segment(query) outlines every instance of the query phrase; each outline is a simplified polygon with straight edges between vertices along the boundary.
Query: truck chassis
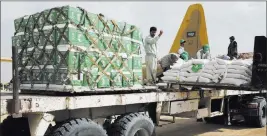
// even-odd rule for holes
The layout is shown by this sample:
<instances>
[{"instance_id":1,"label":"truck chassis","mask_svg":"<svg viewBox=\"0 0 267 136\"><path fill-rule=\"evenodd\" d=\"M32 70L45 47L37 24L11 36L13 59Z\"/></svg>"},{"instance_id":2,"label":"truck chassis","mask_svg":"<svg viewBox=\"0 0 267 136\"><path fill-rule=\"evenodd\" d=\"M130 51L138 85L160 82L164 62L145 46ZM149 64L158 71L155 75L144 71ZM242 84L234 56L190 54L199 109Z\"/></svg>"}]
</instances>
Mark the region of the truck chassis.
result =
<instances>
[{"instance_id":1,"label":"truck chassis","mask_svg":"<svg viewBox=\"0 0 267 136\"><path fill-rule=\"evenodd\" d=\"M1 93L1 129L4 134L8 131L8 135L17 135L12 133L19 132L20 135L30 136L53 135L68 135L80 129L94 128L95 132L91 132L110 136L118 134L127 136L140 134L146 136L155 135L154 124L157 126L160 120L160 115L178 116L183 113L194 113L197 119L203 120L207 122L214 122L219 120L228 125L232 124L234 115L243 115L246 123L251 126L262 127L266 126L266 90L257 91L241 90L226 90L213 88L190 90L185 90L181 88L181 84L169 83L169 85L163 84L152 87L142 87L142 92L134 93L102 94L64 95L58 96L48 95L25 94L25 90L19 94L19 114L15 114L12 110L12 93ZM144 126L139 124L143 121L150 125ZM142 128L143 131L132 130L137 127Z\"/></svg>"}]
</instances>

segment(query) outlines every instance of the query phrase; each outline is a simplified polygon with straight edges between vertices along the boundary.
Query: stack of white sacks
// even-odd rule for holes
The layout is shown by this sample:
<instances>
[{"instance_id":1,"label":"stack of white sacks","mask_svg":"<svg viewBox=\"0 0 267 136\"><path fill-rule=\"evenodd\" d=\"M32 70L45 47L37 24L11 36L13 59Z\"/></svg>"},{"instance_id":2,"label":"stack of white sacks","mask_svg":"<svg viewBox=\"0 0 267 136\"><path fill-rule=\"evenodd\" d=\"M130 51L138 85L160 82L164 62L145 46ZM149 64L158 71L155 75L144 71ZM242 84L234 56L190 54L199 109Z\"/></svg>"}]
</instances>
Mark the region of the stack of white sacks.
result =
<instances>
[{"instance_id":1,"label":"stack of white sacks","mask_svg":"<svg viewBox=\"0 0 267 136\"><path fill-rule=\"evenodd\" d=\"M239 85L243 84L247 84L251 82L252 68L252 61L251 59L247 60L234 60L232 61L219 59L217 58L215 59L208 60L202 59L195 59L185 62L181 59L178 60L171 68L171 69L163 73L164 75L162 78L163 81L168 82L189 82L210 83L214 83L231 84L239 86ZM202 68L198 71L196 72L192 71L193 64L194 65L198 65L201 64Z\"/></svg>"}]
</instances>

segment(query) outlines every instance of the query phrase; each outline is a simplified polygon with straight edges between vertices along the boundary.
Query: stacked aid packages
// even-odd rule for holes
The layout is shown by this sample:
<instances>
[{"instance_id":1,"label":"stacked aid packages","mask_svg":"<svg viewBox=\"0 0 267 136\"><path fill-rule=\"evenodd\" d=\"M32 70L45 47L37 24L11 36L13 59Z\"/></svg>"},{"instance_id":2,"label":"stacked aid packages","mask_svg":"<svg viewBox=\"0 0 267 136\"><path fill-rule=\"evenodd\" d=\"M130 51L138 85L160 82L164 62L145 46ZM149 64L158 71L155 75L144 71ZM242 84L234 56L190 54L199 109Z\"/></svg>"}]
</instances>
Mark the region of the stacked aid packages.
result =
<instances>
[{"instance_id":1,"label":"stacked aid packages","mask_svg":"<svg viewBox=\"0 0 267 136\"><path fill-rule=\"evenodd\" d=\"M142 44L142 35L137 27L124 22L119 22L107 18L103 15L90 13L79 7L64 6L50 9L28 16L22 17L15 20L15 34L12 38L13 46L19 46L19 68L21 84L35 86L40 85L44 85L49 88L58 87L64 85L71 88L77 88L84 87L88 90L94 90L95 88L124 87L138 86L142 85L142 67L140 51L140 47Z\"/></svg>"},{"instance_id":2,"label":"stacked aid packages","mask_svg":"<svg viewBox=\"0 0 267 136\"><path fill-rule=\"evenodd\" d=\"M208 60L202 59L195 59L185 62L181 59L178 60L176 64L173 65L171 69L165 72L164 73L164 77L162 77L163 81L168 82L190 82L209 83L213 83L230 84L238 86L242 84L247 84L251 82L252 68L252 61L251 59L243 60L234 60L232 61L219 59L217 58L215 59Z\"/></svg>"}]
</instances>

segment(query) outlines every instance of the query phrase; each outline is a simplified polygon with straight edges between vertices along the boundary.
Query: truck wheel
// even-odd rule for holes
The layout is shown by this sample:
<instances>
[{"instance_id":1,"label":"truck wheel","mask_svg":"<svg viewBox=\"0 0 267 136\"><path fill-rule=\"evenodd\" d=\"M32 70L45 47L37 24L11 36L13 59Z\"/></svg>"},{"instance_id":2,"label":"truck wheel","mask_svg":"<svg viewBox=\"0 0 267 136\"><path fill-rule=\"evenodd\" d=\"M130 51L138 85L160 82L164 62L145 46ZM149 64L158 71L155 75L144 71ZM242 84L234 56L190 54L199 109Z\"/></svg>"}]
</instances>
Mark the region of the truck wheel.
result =
<instances>
[{"instance_id":1,"label":"truck wheel","mask_svg":"<svg viewBox=\"0 0 267 136\"><path fill-rule=\"evenodd\" d=\"M266 126L266 100L263 98L264 99L260 98L262 99L258 99L255 101L259 104L258 109L258 111L259 115L257 116L245 116L245 121L247 125L252 126L259 127L261 128Z\"/></svg>"},{"instance_id":2,"label":"truck wheel","mask_svg":"<svg viewBox=\"0 0 267 136\"><path fill-rule=\"evenodd\" d=\"M112 136L151 136L155 135L155 127L152 120L146 115L141 113L131 113L115 120L114 124L112 124L112 128L110 133L108 133Z\"/></svg>"},{"instance_id":3,"label":"truck wheel","mask_svg":"<svg viewBox=\"0 0 267 136\"><path fill-rule=\"evenodd\" d=\"M266 103L265 99L261 99L261 102L260 100L258 109L259 113L259 116L255 117L256 119L255 118L255 123L256 127L265 127L266 123Z\"/></svg>"},{"instance_id":4,"label":"truck wheel","mask_svg":"<svg viewBox=\"0 0 267 136\"><path fill-rule=\"evenodd\" d=\"M61 125L56 129L52 132L52 136L107 136L106 131L99 125L95 123L89 119L85 118L80 118L82 119L75 119L71 120L66 123L64 123Z\"/></svg>"}]
</instances>

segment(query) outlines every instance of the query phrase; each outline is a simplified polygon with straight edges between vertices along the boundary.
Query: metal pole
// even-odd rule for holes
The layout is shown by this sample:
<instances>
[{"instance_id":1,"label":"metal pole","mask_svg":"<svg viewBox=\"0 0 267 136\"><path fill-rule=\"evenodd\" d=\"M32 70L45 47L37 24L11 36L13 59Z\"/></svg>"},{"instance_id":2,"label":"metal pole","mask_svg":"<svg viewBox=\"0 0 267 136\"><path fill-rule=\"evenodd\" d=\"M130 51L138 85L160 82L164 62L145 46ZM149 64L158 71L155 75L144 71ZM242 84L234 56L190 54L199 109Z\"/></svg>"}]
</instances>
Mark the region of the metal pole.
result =
<instances>
[{"instance_id":1,"label":"metal pole","mask_svg":"<svg viewBox=\"0 0 267 136\"><path fill-rule=\"evenodd\" d=\"M231 125L231 121L230 108L229 104L230 102L230 96L229 96L225 99L227 99L226 102L227 100L226 105L226 114L225 112L226 116L225 114L225 120L224 118L225 122L225 125L230 126Z\"/></svg>"},{"instance_id":2,"label":"metal pole","mask_svg":"<svg viewBox=\"0 0 267 136\"><path fill-rule=\"evenodd\" d=\"M12 70L13 77L12 75L13 85L13 114L14 114L18 115L19 113L20 108L19 97L19 83L18 66L18 47L16 46L12 46L12 68L13 72Z\"/></svg>"}]
</instances>

